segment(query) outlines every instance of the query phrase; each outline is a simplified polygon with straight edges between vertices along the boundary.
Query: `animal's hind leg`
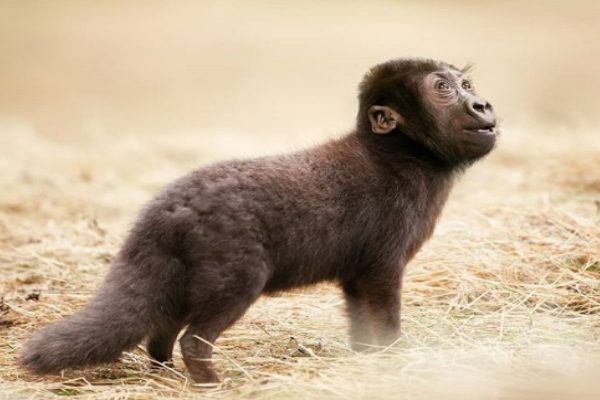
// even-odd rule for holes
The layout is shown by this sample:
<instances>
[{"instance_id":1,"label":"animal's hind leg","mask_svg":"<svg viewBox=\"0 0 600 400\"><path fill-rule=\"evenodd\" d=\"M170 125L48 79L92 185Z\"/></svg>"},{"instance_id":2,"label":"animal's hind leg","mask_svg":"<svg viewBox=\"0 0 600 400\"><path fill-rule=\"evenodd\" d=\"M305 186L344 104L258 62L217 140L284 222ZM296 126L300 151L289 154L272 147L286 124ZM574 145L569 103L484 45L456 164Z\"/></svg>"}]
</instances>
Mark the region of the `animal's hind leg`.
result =
<instances>
[{"instance_id":1,"label":"animal's hind leg","mask_svg":"<svg viewBox=\"0 0 600 400\"><path fill-rule=\"evenodd\" d=\"M234 266L229 263L222 265L204 268L197 276L197 285L191 295L191 308L190 323L186 332L180 341L184 361L194 381L201 383L219 382L211 361L212 345L220 334L242 316L248 308L261 294L266 283L268 274L264 262L246 259L244 263L238 263Z\"/></svg>"},{"instance_id":2,"label":"animal's hind leg","mask_svg":"<svg viewBox=\"0 0 600 400\"><path fill-rule=\"evenodd\" d=\"M172 352L178 334L182 327L181 324L173 323L156 330L150 334L147 344L147 350L152 360L152 366L158 366L162 365L171 366Z\"/></svg>"}]
</instances>

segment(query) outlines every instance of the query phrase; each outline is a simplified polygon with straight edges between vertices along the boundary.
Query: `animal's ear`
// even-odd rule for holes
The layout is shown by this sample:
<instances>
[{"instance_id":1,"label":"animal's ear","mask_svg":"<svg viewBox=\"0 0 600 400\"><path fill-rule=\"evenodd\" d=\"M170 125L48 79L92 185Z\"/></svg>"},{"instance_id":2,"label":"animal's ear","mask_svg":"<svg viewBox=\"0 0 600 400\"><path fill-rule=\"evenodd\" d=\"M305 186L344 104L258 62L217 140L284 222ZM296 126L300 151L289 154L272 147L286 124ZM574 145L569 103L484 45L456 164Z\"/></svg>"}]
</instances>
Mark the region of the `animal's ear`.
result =
<instances>
[{"instance_id":1,"label":"animal's ear","mask_svg":"<svg viewBox=\"0 0 600 400\"><path fill-rule=\"evenodd\" d=\"M390 133L392 131L402 123L402 116L390 107L384 106L374 105L368 108L368 115L371 126L371 129L373 133L382 135Z\"/></svg>"}]
</instances>

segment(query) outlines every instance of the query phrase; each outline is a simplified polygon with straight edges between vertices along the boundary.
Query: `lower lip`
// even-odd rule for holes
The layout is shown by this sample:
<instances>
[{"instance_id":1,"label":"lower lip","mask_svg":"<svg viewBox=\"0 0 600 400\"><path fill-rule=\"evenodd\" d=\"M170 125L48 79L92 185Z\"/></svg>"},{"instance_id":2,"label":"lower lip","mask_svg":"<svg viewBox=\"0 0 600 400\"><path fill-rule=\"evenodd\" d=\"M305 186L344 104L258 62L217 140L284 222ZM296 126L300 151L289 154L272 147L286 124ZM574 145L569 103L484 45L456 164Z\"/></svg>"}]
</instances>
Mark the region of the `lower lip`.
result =
<instances>
[{"instance_id":1,"label":"lower lip","mask_svg":"<svg viewBox=\"0 0 600 400\"><path fill-rule=\"evenodd\" d=\"M494 128L490 130L484 129L478 130L480 129L471 130L473 129L466 129L466 131L472 134L480 135L491 136L496 134L496 129Z\"/></svg>"}]
</instances>

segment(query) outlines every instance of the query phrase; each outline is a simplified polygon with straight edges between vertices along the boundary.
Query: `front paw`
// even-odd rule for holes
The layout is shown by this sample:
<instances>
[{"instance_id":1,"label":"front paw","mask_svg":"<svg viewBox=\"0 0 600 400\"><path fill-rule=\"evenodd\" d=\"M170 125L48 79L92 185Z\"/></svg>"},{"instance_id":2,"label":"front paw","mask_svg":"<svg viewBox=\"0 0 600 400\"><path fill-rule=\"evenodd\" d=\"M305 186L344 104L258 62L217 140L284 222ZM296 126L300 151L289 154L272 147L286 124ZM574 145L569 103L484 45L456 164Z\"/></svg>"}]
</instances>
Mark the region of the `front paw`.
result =
<instances>
[{"instance_id":1,"label":"front paw","mask_svg":"<svg viewBox=\"0 0 600 400\"><path fill-rule=\"evenodd\" d=\"M357 352L366 353L370 351L372 351L376 348L372 344L361 342L356 341L352 341L350 344L353 351Z\"/></svg>"}]
</instances>

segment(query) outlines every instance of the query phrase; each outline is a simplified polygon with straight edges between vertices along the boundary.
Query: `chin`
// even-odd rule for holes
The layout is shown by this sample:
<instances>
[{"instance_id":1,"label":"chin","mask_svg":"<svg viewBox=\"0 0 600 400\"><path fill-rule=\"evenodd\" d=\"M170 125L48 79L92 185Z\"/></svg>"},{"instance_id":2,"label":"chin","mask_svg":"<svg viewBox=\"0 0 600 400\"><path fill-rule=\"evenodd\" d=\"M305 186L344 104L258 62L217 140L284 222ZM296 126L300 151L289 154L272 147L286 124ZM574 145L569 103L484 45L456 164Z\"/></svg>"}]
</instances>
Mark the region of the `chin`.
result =
<instances>
[{"instance_id":1,"label":"chin","mask_svg":"<svg viewBox=\"0 0 600 400\"><path fill-rule=\"evenodd\" d=\"M468 161L474 161L485 156L493 150L496 144L496 140L495 136L493 137L465 142L463 143L462 148L463 157L462 158Z\"/></svg>"},{"instance_id":2,"label":"chin","mask_svg":"<svg viewBox=\"0 0 600 400\"><path fill-rule=\"evenodd\" d=\"M462 163L469 164L485 156L493 150L496 143L497 133L491 134L487 133L483 134L479 133L475 133L468 131L463 131L459 134L459 138L454 143L454 149L449 157L450 163L464 164Z\"/></svg>"}]
</instances>

